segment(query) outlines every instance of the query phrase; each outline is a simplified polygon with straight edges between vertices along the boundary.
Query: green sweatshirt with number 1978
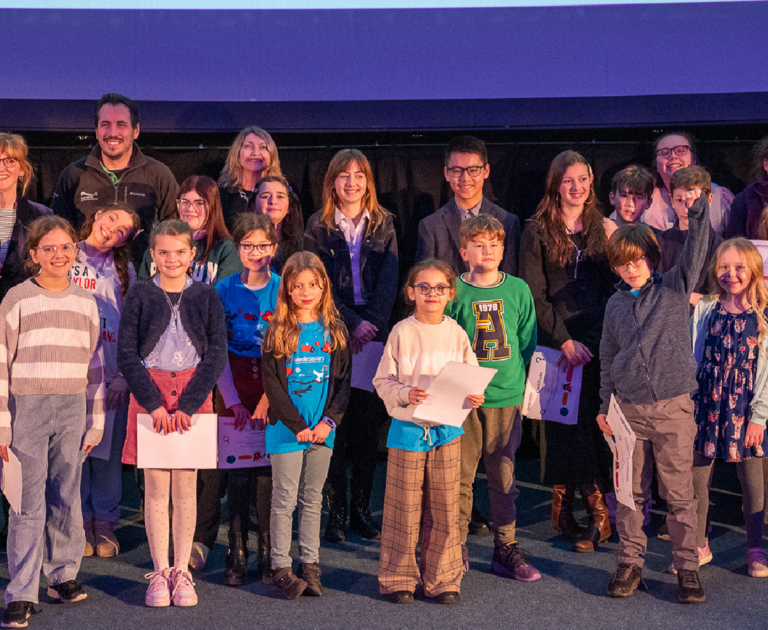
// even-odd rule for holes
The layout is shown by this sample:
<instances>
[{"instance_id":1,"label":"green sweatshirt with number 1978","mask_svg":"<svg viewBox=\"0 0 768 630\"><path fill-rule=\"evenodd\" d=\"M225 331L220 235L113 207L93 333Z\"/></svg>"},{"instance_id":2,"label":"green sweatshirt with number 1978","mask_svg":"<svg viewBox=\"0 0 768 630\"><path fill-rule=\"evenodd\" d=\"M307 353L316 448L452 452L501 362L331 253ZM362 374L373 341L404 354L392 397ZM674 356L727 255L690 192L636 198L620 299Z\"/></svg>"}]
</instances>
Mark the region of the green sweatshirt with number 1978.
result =
<instances>
[{"instance_id":1,"label":"green sweatshirt with number 1978","mask_svg":"<svg viewBox=\"0 0 768 630\"><path fill-rule=\"evenodd\" d=\"M525 371L535 349L537 341L537 330L534 303L529 287L523 280L500 272L501 279L497 284L485 287L474 285L465 279L467 274L457 279L456 296L446 310L446 314L453 318L467 333L480 366L498 369L497 373L486 390L484 407L497 408L517 405L523 403L526 375Z\"/></svg>"}]
</instances>

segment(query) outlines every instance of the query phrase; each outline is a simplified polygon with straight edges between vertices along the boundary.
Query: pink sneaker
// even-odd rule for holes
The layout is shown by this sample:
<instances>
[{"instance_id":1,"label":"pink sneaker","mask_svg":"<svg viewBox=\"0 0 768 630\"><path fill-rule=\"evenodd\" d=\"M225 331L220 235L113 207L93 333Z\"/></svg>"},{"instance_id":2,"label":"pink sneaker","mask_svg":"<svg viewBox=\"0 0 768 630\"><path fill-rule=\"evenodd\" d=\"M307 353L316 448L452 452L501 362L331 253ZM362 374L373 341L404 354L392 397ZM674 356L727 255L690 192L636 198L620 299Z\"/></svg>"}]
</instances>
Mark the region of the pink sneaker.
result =
<instances>
[{"instance_id":1,"label":"pink sneaker","mask_svg":"<svg viewBox=\"0 0 768 630\"><path fill-rule=\"evenodd\" d=\"M172 602L174 606L185 607L194 606L199 602L194 588L195 584L192 579L191 573L186 570L176 568L172 570L171 578L172 588L171 590Z\"/></svg>"},{"instance_id":2,"label":"pink sneaker","mask_svg":"<svg viewBox=\"0 0 768 630\"><path fill-rule=\"evenodd\" d=\"M170 579L171 569L167 568L163 570L148 573L144 577L150 581L145 600L146 606L151 607L165 607L170 606L171 602L170 585Z\"/></svg>"},{"instance_id":3,"label":"pink sneaker","mask_svg":"<svg viewBox=\"0 0 768 630\"><path fill-rule=\"evenodd\" d=\"M747 550L748 571L749 577L763 578L768 576L768 563L764 554L762 548L751 548Z\"/></svg>"},{"instance_id":4,"label":"pink sneaker","mask_svg":"<svg viewBox=\"0 0 768 630\"><path fill-rule=\"evenodd\" d=\"M713 555L709 546L707 538L704 547L698 547L699 567L712 561ZM672 574L677 574L677 570L674 566L674 561L668 568L668 572Z\"/></svg>"}]
</instances>

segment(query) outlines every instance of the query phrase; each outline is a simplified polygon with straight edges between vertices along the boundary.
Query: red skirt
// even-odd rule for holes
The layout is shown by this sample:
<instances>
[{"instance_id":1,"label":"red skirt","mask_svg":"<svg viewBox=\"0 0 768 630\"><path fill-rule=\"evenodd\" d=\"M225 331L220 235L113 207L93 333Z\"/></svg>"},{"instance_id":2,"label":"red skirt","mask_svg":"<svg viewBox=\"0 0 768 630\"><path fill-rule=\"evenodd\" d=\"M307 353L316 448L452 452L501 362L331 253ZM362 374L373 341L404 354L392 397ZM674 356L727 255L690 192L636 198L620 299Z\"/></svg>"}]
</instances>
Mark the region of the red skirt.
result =
<instances>
[{"instance_id":1,"label":"red skirt","mask_svg":"<svg viewBox=\"0 0 768 630\"><path fill-rule=\"evenodd\" d=\"M177 408L179 398L195 372L195 367L184 371L173 372L151 369L146 369L151 379L160 392L162 404L169 413L173 413ZM141 413L151 413L139 405L135 398L131 394L128 412L128 419L126 437L122 455L122 463L136 465L137 461L137 415ZM210 392L204 403L195 413L213 413L212 397Z\"/></svg>"}]
</instances>

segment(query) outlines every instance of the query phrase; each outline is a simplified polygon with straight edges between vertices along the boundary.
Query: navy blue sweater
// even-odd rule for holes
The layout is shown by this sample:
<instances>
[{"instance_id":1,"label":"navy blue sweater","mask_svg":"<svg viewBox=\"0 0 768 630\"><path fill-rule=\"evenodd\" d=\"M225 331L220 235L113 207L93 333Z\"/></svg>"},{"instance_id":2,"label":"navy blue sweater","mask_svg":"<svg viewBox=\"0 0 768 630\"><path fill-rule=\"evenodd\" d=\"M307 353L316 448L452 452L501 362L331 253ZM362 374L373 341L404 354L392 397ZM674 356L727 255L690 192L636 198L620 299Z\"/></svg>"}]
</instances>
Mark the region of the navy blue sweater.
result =
<instances>
[{"instance_id":1,"label":"navy blue sweater","mask_svg":"<svg viewBox=\"0 0 768 630\"><path fill-rule=\"evenodd\" d=\"M118 339L118 365L139 405L150 412L162 406L160 394L150 377L142 362L154 349L170 322L171 312L163 291L151 280L135 283L129 290L123 304ZM195 282L183 292L180 308L180 315L183 327L201 359L192 378L179 398L178 409L190 415L196 413L212 390L225 367L227 352L227 335L223 308L217 292L211 285Z\"/></svg>"},{"instance_id":2,"label":"navy blue sweater","mask_svg":"<svg viewBox=\"0 0 768 630\"><path fill-rule=\"evenodd\" d=\"M676 266L660 276L654 272L635 298L629 291L630 286L622 281L617 287L618 291L609 300L606 307L600 349L601 371L601 413L607 413L612 393L621 401L636 404L649 404L691 393L699 387L696 378L696 362L693 355L690 332L690 296L698 282L707 252L709 236L709 203L703 194L689 209L689 228L684 247Z\"/></svg>"}]
</instances>

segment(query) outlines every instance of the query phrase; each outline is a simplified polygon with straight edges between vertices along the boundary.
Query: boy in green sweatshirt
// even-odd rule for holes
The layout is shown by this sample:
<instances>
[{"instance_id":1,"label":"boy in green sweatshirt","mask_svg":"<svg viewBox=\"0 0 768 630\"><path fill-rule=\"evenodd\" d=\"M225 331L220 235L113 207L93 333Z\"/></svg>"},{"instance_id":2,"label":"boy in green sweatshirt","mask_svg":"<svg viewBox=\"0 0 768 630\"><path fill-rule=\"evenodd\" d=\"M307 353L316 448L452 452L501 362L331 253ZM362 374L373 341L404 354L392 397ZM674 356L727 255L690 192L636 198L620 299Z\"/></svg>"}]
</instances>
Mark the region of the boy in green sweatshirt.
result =
<instances>
[{"instance_id":1,"label":"boy in green sweatshirt","mask_svg":"<svg viewBox=\"0 0 768 630\"><path fill-rule=\"evenodd\" d=\"M455 298L446 311L467 333L480 365L499 370L485 392L485 402L482 407L472 411L463 426L465 432L462 438L460 509L459 521L465 573L469 568L466 543L473 498L472 488L480 456L484 460L494 529L495 545L491 568L494 573L526 582L539 579L541 575L537 569L526 562L516 540L516 500L518 493L514 477L515 453L520 444L522 432L522 407L525 386L526 366L535 350L537 338L534 302L528 285L522 280L498 270L504 251L505 231L501 223L491 215L479 214L464 221L460 226L461 255L471 270L458 278Z\"/></svg>"}]
</instances>

